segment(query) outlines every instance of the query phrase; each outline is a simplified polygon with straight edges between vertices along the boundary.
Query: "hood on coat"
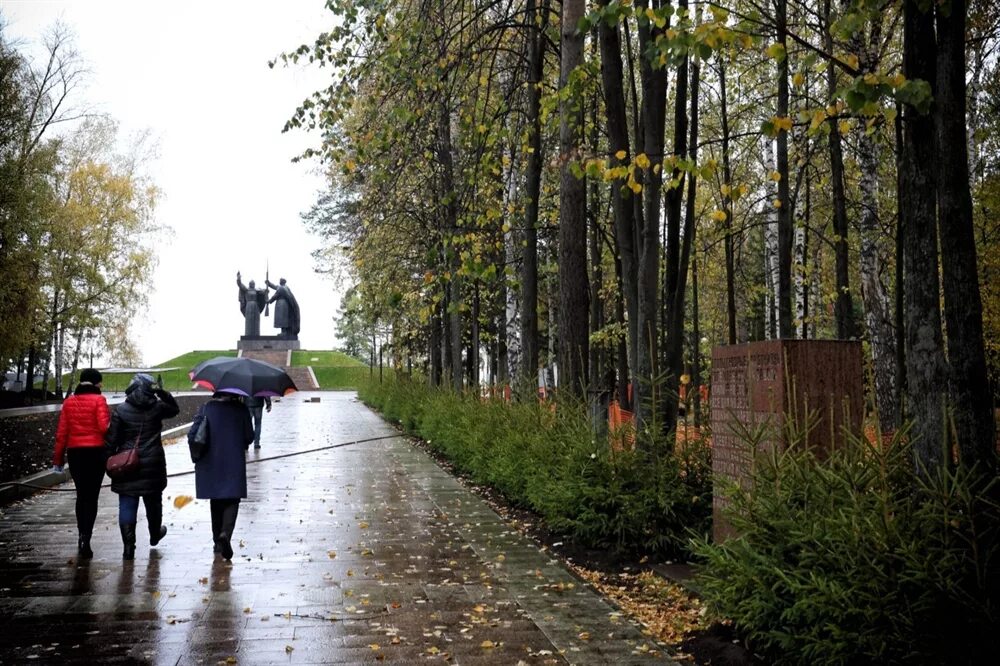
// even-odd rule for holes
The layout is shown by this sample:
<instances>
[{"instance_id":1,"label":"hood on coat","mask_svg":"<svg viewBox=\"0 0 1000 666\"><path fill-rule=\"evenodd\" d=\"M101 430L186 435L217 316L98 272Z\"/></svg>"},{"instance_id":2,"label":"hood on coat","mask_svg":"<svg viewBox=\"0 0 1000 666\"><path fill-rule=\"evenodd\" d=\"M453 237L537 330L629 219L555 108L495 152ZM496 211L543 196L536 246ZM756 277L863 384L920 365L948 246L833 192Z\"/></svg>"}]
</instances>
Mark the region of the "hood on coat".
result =
<instances>
[{"instance_id":1,"label":"hood on coat","mask_svg":"<svg viewBox=\"0 0 1000 666\"><path fill-rule=\"evenodd\" d=\"M153 405L157 402L155 391L158 387L155 380L151 375L144 373L137 373L132 379L126 390L126 402L140 408L147 408Z\"/></svg>"}]
</instances>

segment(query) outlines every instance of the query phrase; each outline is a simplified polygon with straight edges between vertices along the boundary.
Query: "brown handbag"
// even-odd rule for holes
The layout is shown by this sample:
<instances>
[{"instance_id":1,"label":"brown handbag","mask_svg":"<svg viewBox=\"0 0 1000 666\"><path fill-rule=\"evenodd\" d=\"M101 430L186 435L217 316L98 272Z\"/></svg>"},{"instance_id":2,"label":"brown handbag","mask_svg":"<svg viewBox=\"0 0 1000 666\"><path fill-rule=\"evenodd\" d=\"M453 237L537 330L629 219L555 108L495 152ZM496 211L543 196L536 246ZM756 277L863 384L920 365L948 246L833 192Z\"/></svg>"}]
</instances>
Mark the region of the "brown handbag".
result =
<instances>
[{"instance_id":1,"label":"brown handbag","mask_svg":"<svg viewBox=\"0 0 1000 666\"><path fill-rule=\"evenodd\" d=\"M106 462L106 472L113 480L124 480L139 470L139 444L141 440L141 425L140 431L131 447L125 450L120 451L109 457Z\"/></svg>"}]
</instances>

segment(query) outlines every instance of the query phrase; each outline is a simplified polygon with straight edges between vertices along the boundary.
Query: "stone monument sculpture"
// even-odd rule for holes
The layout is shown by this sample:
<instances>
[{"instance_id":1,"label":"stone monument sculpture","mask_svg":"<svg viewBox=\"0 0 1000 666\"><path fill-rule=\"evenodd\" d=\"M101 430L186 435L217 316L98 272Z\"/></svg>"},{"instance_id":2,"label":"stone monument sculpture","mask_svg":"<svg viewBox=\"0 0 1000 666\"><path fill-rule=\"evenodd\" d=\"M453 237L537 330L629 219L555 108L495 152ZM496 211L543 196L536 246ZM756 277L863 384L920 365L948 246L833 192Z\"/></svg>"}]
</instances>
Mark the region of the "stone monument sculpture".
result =
<instances>
[{"instance_id":1,"label":"stone monument sculpture","mask_svg":"<svg viewBox=\"0 0 1000 666\"><path fill-rule=\"evenodd\" d=\"M274 326L281 330L280 338L297 340L300 329L300 311L296 298L288 286L285 278L280 278L278 285L273 284L266 278L265 282L267 286L274 290L274 295L267 303L275 303Z\"/></svg>"},{"instance_id":2,"label":"stone monument sculpture","mask_svg":"<svg viewBox=\"0 0 1000 666\"><path fill-rule=\"evenodd\" d=\"M240 272L238 270L236 279L239 290L239 297L240 309L245 319L245 337L260 337L260 315L268 302L267 297L267 289L256 289L254 280L250 280L248 286L242 283Z\"/></svg>"}]
</instances>

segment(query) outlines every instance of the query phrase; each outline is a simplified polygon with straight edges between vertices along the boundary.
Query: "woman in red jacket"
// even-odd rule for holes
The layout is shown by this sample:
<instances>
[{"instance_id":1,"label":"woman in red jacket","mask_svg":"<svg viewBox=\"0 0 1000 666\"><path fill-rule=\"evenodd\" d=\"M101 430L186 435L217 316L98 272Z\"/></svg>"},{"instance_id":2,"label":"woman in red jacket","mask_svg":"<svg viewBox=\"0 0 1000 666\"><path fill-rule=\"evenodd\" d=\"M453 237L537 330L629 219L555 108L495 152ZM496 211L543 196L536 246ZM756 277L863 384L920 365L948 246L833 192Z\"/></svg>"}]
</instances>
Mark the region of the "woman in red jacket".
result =
<instances>
[{"instance_id":1,"label":"woman in red jacket","mask_svg":"<svg viewBox=\"0 0 1000 666\"><path fill-rule=\"evenodd\" d=\"M76 486L76 514L79 536L78 547L80 559L88 559L93 556L90 541L96 519L99 493L105 474L106 454L104 438L110 422L110 413L106 400L101 394L102 374L95 369L88 368L81 371L80 382L73 394L64 400L58 424L53 462L53 470L61 472L67 457L69 464L69 470Z\"/></svg>"}]
</instances>

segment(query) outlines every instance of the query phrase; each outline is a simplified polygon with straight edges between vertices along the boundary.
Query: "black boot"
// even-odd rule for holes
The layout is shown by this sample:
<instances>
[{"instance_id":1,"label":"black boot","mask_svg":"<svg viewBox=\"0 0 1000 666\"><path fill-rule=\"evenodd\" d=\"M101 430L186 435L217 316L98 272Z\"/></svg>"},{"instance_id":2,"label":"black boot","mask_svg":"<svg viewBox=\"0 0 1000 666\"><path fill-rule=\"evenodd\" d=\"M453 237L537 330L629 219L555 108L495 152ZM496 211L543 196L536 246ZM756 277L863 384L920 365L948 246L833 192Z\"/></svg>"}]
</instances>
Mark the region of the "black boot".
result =
<instances>
[{"instance_id":1,"label":"black boot","mask_svg":"<svg viewBox=\"0 0 1000 666\"><path fill-rule=\"evenodd\" d=\"M222 515L223 501L214 499L210 501L210 510L212 531L213 543L213 553L217 554L221 553L221 548L219 538L220 533L222 530Z\"/></svg>"},{"instance_id":2,"label":"black boot","mask_svg":"<svg viewBox=\"0 0 1000 666\"><path fill-rule=\"evenodd\" d=\"M150 545L155 546L164 538L167 533L167 527L161 524L160 527L154 531L153 527L150 530Z\"/></svg>"},{"instance_id":3,"label":"black boot","mask_svg":"<svg viewBox=\"0 0 1000 666\"><path fill-rule=\"evenodd\" d=\"M231 535L224 530L219 536L216 542L217 553L220 553L225 560L231 560L234 553L231 543Z\"/></svg>"},{"instance_id":4,"label":"black boot","mask_svg":"<svg viewBox=\"0 0 1000 666\"><path fill-rule=\"evenodd\" d=\"M91 559L93 556L93 552L90 545L91 535L89 534L80 534L78 541L78 557L81 559Z\"/></svg>"},{"instance_id":5,"label":"black boot","mask_svg":"<svg viewBox=\"0 0 1000 666\"><path fill-rule=\"evenodd\" d=\"M143 497L146 508L146 512L150 538L150 546L156 546L159 542L167 533L167 529L162 523L162 495L152 495Z\"/></svg>"},{"instance_id":6,"label":"black boot","mask_svg":"<svg viewBox=\"0 0 1000 666\"><path fill-rule=\"evenodd\" d=\"M120 524L120 529L124 546L123 555L123 560L134 560L136 541L136 523L130 524Z\"/></svg>"},{"instance_id":7,"label":"black boot","mask_svg":"<svg viewBox=\"0 0 1000 666\"><path fill-rule=\"evenodd\" d=\"M221 554L224 559L231 560L234 553L231 543L238 514L239 504L239 499L225 505L222 510L221 514L221 528L217 543Z\"/></svg>"}]
</instances>

